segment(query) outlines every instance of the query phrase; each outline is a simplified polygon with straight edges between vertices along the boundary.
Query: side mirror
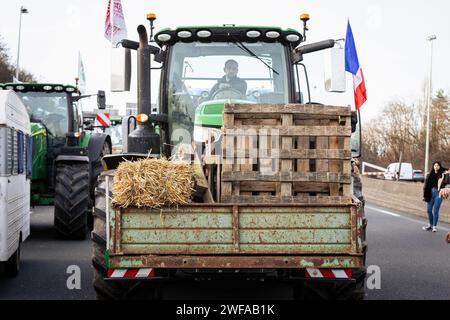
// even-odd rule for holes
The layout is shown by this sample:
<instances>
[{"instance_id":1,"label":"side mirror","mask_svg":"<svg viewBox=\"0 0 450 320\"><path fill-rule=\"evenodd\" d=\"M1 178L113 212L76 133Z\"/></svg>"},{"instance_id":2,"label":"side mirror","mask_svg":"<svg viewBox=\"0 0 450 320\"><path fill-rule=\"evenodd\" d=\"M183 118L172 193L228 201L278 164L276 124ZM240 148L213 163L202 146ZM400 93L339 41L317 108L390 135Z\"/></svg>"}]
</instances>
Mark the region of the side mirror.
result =
<instances>
[{"instance_id":1,"label":"side mirror","mask_svg":"<svg viewBox=\"0 0 450 320\"><path fill-rule=\"evenodd\" d=\"M103 91L99 90L97 94L97 103L98 109L104 110L105 108L106 110L106 102L105 91Z\"/></svg>"},{"instance_id":2,"label":"side mirror","mask_svg":"<svg viewBox=\"0 0 450 320\"><path fill-rule=\"evenodd\" d=\"M345 53L344 48L335 47L330 49L325 52L325 61L324 65L325 73L325 90L328 92L342 93L346 91L346 85L345 62Z\"/></svg>"},{"instance_id":3,"label":"side mirror","mask_svg":"<svg viewBox=\"0 0 450 320\"><path fill-rule=\"evenodd\" d=\"M130 90L131 76L131 54L130 49L121 47L112 48L111 59L111 92L121 92Z\"/></svg>"}]
</instances>

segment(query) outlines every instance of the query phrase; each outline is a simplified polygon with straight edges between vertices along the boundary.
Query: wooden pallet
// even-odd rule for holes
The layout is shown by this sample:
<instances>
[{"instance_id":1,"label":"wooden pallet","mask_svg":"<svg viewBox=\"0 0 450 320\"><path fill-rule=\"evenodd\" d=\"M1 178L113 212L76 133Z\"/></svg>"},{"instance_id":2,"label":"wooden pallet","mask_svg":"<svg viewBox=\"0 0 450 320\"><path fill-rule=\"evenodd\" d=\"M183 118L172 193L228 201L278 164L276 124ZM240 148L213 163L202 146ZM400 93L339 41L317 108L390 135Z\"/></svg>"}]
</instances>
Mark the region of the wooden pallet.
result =
<instances>
[{"instance_id":1,"label":"wooden pallet","mask_svg":"<svg viewBox=\"0 0 450 320\"><path fill-rule=\"evenodd\" d=\"M227 104L224 109L222 135L221 201L227 203L335 203L351 203L351 148L350 144L351 130L351 107L337 107L317 105L259 105Z\"/></svg>"}]
</instances>

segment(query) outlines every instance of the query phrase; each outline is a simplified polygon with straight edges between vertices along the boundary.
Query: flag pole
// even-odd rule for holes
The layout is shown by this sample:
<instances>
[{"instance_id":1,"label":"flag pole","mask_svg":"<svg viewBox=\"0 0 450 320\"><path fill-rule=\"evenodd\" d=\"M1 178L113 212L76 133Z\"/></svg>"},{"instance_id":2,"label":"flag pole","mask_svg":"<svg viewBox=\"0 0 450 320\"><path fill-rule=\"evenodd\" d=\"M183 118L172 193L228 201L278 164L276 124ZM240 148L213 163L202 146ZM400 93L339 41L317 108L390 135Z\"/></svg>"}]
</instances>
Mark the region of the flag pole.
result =
<instances>
[{"instance_id":1,"label":"flag pole","mask_svg":"<svg viewBox=\"0 0 450 320\"><path fill-rule=\"evenodd\" d=\"M110 10L110 14L111 30L111 47L114 48L114 41L113 43L114 35L114 24L115 6L115 0L111 0L112 2L112 10Z\"/></svg>"},{"instance_id":2,"label":"flag pole","mask_svg":"<svg viewBox=\"0 0 450 320\"><path fill-rule=\"evenodd\" d=\"M113 57L112 59L113 54L114 42L113 44L114 34L114 24L115 6L115 0L111 0L112 6L112 8L110 8L110 14L111 32L111 36L110 43L111 41L110 58L110 74L112 74L112 69ZM110 94L112 94L112 83L110 79Z\"/></svg>"}]
</instances>

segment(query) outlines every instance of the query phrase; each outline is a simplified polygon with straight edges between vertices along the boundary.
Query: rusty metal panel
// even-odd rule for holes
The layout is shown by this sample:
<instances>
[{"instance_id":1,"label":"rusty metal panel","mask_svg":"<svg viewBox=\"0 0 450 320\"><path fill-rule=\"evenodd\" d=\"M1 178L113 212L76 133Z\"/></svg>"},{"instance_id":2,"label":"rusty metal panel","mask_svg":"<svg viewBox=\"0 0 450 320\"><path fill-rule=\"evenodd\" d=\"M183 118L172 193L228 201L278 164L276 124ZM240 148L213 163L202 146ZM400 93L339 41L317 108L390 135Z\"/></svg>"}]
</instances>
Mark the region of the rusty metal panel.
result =
<instances>
[{"instance_id":1,"label":"rusty metal panel","mask_svg":"<svg viewBox=\"0 0 450 320\"><path fill-rule=\"evenodd\" d=\"M258 229L254 230L241 230L240 235L240 243L243 244L351 244L351 229L335 230L337 229L329 230L320 229L322 230L294 230L284 229L267 230Z\"/></svg>"},{"instance_id":2,"label":"rusty metal panel","mask_svg":"<svg viewBox=\"0 0 450 320\"><path fill-rule=\"evenodd\" d=\"M174 229L181 229L185 228L192 229L232 229L232 218L229 212L225 213L199 212L201 213L181 212L158 212L140 213L127 213L122 216L122 229L157 229L161 228Z\"/></svg>"},{"instance_id":3,"label":"rusty metal panel","mask_svg":"<svg viewBox=\"0 0 450 320\"><path fill-rule=\"evenodd\" d=\"M239 212L243 214L250 213L262 213L285 214L293 213L308 214L350 214L350 210L351 206L345 205L347 206L310 206L304 207L288 205L284 206L255 206L246 205L239 208Z\"/></svg>"},{"instance_id":4,"label":"rusty metal panel","mask_svg":"<svg viewBox=\"0 0 450 320\"><path fill-rule=\"evenodd\" d=\"M125 215L130 213L141 214L157 213L158 214L169 214L199 213L230 213L231 211L232 205L212 204L208 204L193 203L189 204L173 208L152 209L146 208L140 208L132 207L124 208L120 209L120 212Z\"/></svg>"},{"instance_id":5,"label":"rusty metal panel","mask_svg":"<svg viewBox=\"0 0 450 320\"><path fill-rule=\"evenodd\" d=\"M357 253L358 251L358 243L357 245L358 239L358 235L357 216L357 209L356 207L352 207L351 210L351 223L352 227L351 232L352 240L351 238L352 248L352 253Z\"/></svg>"},{"instance_id":6,"label":"rusty metal panel","mask_svg":"<svg viewBox=\"0 0 450 320\"><path fill-rule=\"evenodd\" d=\"M231 244L182 244L178 243L174 244L123 244L122 247L123 251L129 254L174 254L196 255L205 254L231 254L235 253L234 248L234 244L230 243Z\"/></svg>"},{"instance_id":7,"label":"rusty metal panel","mask_svg":"<svg viewBox=\"0 0 450 320\"><path fill-rule=\"evenodd\" d=\"M168 243L191 244L195 243L208 244L218 244L233 243L232 234L232 229L216 229L212 230L204 229L199 229L189 230L185 229L181 230L167 229L128 229L122 231L122 244L163 244Z\"/></svg>"},{"instance_id":8,"label":"rusty metal panel","mask_svg":"<svg viewBox=\"0 0 450 320\"><path fill-rule=\"evenodd\" d=\"M361 203L357 208L357 251L358 253L362 253L364 249L363 249L364 233L363 218L364 220L364 209Z\"/></svg>"},{"instance_id":9,"label":"rusty metal panel","mask_svg":"<svg viewBox=\"0 0 450 320\"><path fill-rule=\"evenodd\" d=\"M219 255L284 254L288 255L317 254L355 254L355 236L356 226L355 214L351 215L351 211L357 208L352 205L325 206L285 205L268 206L254 205L223 205L219 204L207 205L193 204L172 209L154 210L131 208L113 211L110 218L111 238L116 237L114 249L110 254L158 255L184 254L189 255ZM116 220L116 214L121 216ZM116 225L120 221L120 228Z\"/></svg>"},{"instance_id":10,"label":"rusty metal panel","mask_svg":"<svg viewBox=\"0 0 450 320\"><path fill-rule=\"evenodd\" d=\"M362 255L356 256L338 256L334 257L326 256L238 256L177 256L140 255L136 256L110 256L110 268L222 268L226 269L243 268L304 268L308 267L325 268L359 268L363 266L363 259Z\"/></svg>"},{"instance_id":11,"label":"rusty metal panel","mask_svg":"<svg viewBox=\"0 0 450 320\"><path fill-rule=\"evenodd\" d=\"M214 254L236 254L234 244L122 244L122 251L128 254L182 254L191 255ZM316 254L319 252L333 254L345 254L351 251L351 244L262 244L245 244L239 243L239 254Z\"/></svg>"},{"instance_id":12,"label":"rusty metal panel","mask_svg":"<svg viewBox=\"0 0 450 320\"><path fill-rule=\"evenodd\" d=\"M235 253L239 253L240 234L239 229L239 211L238 206L233 206L232 211L232 224L233 232L232 236L233 244L233 248Z\"/></svg>"},{"instance_id":13,"label":"rusty metal panel","mask_svg":"<svg viewBox=\"0 0 450 320\"><path fill-rule=\"evenodd\" d=\"M253 228L264 229L313 229L350 229L351 226L348 214L330 214L298 213L292 212L290 213L246 213L248 214L241 213L239 220L240 228L243 229Z\"/></svg>"},{"instance_id":14,"label":"rusty metal panel","mask_svg":"<svg viewBox=\"0 0 450 320\"><path fill-rule=\"evenodd\" d=\"M240 253L243 254L315 254L319 253L338 254L345 254L351 251L351 244L244 244L240 243Z\"/></svg>"}]
</instances>

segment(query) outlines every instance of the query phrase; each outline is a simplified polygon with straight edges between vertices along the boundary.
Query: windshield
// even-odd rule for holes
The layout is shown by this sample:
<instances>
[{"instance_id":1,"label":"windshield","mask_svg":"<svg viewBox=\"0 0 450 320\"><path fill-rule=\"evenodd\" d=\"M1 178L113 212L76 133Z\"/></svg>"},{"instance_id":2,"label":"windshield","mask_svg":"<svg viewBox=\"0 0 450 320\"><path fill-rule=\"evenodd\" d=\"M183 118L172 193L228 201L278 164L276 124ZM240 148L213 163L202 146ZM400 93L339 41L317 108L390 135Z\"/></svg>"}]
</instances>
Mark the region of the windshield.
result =
<instances>
[{"instance_id":1,"label":"windshield","mask_svg":"<svg viewBox=\"0 0 450 320\"><path fill-rule=\"evenodd\" d=\"M105 133L107 133L111 138L111 142L113 146L121 146L122 144L122 124L116 124L118 125L113 125L109 127L106 128Z\"/></svg>"},{"instance_id":2,"label":"windshield","mask_svg":"<svg viewBox=\"0 0 450 320\"><path fill-rule=\"evenodd\" d=\"M21 98L26 107L32 122L40 121L45 125L48 130L50 135L56 137L65 137L68 130L68 101L66 93L58 92L16 92Z\"/></svg>"},{"instance_id":3,"label":"windshield","mask_svg":"<svg viewBox=\"0 0 450 320\"><path fill-rule=\"evenodd\" d=\"M210 102L224 102L230 99L248 102L283 104L289 102L288 82L285 47L279 43L243 43L249 51L243 49L239 44L228 42L200 43L201 42L185 43L175 43L172 49L169 69L168 98L168 110L171 130L173 134L179 128L187 129L192 135L192 131L196 109L203 104ZM172 143L179 143L179 135L175 140L172 135Z\"/></svg>"}]
</instances>

